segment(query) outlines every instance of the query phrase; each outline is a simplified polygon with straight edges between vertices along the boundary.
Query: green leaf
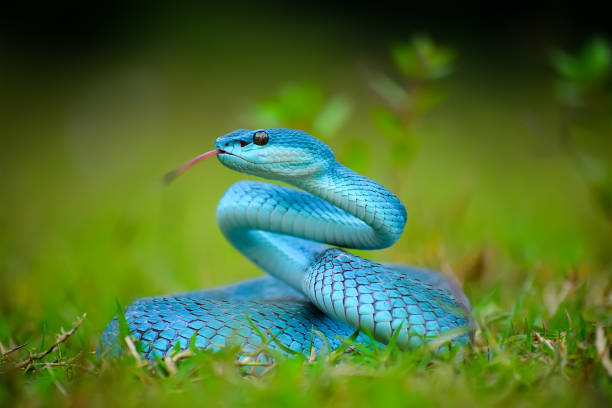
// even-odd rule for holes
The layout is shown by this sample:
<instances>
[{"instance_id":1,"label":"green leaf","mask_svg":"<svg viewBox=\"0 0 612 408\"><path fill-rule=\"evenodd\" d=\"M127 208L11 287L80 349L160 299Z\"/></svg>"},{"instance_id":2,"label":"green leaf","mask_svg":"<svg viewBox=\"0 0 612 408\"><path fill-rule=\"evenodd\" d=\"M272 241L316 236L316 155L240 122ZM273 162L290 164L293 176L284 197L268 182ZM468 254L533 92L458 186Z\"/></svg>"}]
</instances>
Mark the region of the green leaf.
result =
<instances>
[{"instance_id":1,"label":"green leaf","mask_svg":"<svg viewBox=\"0 0 612 408\"><path fill-rule=\"evenodd\" d=\"M455 52L449 48L436 45L431 38L425 35L416 35L407 43L398 44L392 47L391 54L394 63L403 74L412 79L423 80L433 80L443 78L454 71L453 62L456 56Z\"/></svg>"},{"instance_id":2,"label":"green leaf","mask_svg":"<svg viewBox=\"0 0 612 408\"><path fill-rule=\"evenodd\" d=\"M47 333L47 321L45 320L43 320L40 324L39 328L41 332L41 343L39 348L39 352L41 352L44 350L45 346L46 337Z\"/></svg>"},{"instance_id":3,"label":"green leaf","mask_svg":"<svg viewBox=\"0 0 612 408\"><path fill-rule=\"evenodd\" d=\"M417 93L415 91L413 104L415 112L423 113L428 111L434 108L442 103L446 98L446 93L438 87L430 86L419 89Z\"/></svg>"},{"instance_id":4,"label":"green leaf","mask_svg":"<svg viewBox=\"0 0 612 408\"><path fill-rule=\"evenodd\" d=\"M158 354L154 352L153 355L157 363L157 367L162 374L167 376L170 373L167 367L167 366L163 360Z\"/></svg>"},{"instance_id":5,"label":"green leaf","mask_svg":"<svg viewBox=\"0 0 612 408\"><path fill-rule=\"evenodd\" d=\"M126 337L130 335L130 331L129 326L125 317L124 310L117 297L116 300L117 318L119 326L120 343L123 345Z\"/></svg>"},{"instance_id":6,"label":"green leaf","mask_svg":"<svg viewBox=\"0 0 612 408\"><path fill-rule=\"evenodd\" d=\"M319 86L311 84L300 84L288 83L281 88L278 94L257 104L254 108L251 116L254 122L262 127L281 126L300 128L310 130L315 119L325 103L325 96L323 91Z\"/></svg>"},{"instance_id":7,"label":"green leaf","mask_svg":"<svg viewBox=\"0 0 612 408\"><path fill-rule=\"evenodd\" d=\"M377 76L371 81L371 85L376 92L390 105L395 108L398 108L404 104L409 97L408 93L403 87L388 76L382 73Z\"/></svg>"},{"instance_id":8,"label":"green leaf","mask_svg":"<svg viewBox=\"0 0 612 408\"><path fill-rule=\"evenodd\" d=\"M345 124L349 117L352 109L352 104L348 98L341 96L335 96L328 101L314 119L313 128L317 135L326 136L328 137L333 135Z\"/></svg>"},{"instance_id":9,"label":"green leaf","mask_svg":"<svg viewBox=\"0 0 612 408\"><path fill-rule=\"evenodd\" d=\"M269 336L272 342L283 351L288 354L295 357L299 357L303 359L307 359L305 355L299 352L293 350L289 348L283 344L277 339L278 337L285 329L279 330L279 332L275 335L268 329Z\"/></svg>"},{"instance_id":10,"label":"green leaf","mask_svg":"<svg viewBox=\"0 0 612 408\"><path fill-rule=\"evenodd\" d=\"M551 56L551 62L553 66L561 76L567 80L574 81L582 83L597 82L610 76L612 65L612 50L608 42L601 38L596 37L590 40L580 51L573 55L561 50L554 51Z\"/></svg>"},{"instance_id":11,"label":"green leaf","mask_svg":"<svg viewBox=\"0 0 612 408\"><path fill-rule=\"evenodd\" d=\"M195 333L191 336L189 343L189 350L195 353L195 352L199 351L198 347L196 345L196 340L197 332L193 332Z\"/></svg>"},{"instance_id":12,"label":"green leaf","mask_svg":"<svg viewBox=\"0 0 612 408\"><path fill-rule=\"evenodd\" d=\"M248 323L251 327L261 339L263 344L268 344L269 342L268 336L259 329L246 313L245 315L246 319Z\"/></svg>"},{"instance_id":13,"label":"green leaf","mask_svg":"<svg viewBox=\"0 0 612 408\"><path fill-rule=\"evenodd\" d=\"M181 350L181 346L180 342L177 341L172 348L171 355L175 355L179 353Z\"/></svg>"},{"instance_id":14,"label":"green leaf","mask_svg":"<svg viewBox=\"0 0 612 408\"><path fill-rule=\"evenodd\" d=\"M376 130L383 136L391 140L401 140L407 137L409 132L406 126L394 112L387 108L379 108L381 107L372 109L371 114L371 120Z\"/></svg>"},{"instance_id":15,"label":"green leaf","mask_svg":"<svg viewBox=\"0 0 612 408\"><path fill-rule=\"evenodd\" d=\"M324 340L326 344L327 352L330 353L331 351L331 346L329 340L325 334L319 330L313 330L311 340L311 345L313 342L313 338L315 333L322 339Z\"/></svg>"}]
</instances>

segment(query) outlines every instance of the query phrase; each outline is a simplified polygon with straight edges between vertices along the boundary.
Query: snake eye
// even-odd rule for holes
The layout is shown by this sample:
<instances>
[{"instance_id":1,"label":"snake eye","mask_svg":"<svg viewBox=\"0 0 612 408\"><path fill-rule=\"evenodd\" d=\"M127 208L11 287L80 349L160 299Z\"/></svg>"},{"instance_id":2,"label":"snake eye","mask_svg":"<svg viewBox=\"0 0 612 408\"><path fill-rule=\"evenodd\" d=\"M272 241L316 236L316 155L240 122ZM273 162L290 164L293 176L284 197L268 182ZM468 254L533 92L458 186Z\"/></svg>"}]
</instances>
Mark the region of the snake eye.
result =
<instances>
[{"instance_id":1,"label":"snake eye","mask_svg":"<svg viewBox=\"0 0 612 408\"><path fill-rule=\"evenodd\" d=\"M257 145L262 146L268 143L269 139L268 134L264 131L259 131L254 134L253 138L253 142Z\"/></svg>"}]
</instances>

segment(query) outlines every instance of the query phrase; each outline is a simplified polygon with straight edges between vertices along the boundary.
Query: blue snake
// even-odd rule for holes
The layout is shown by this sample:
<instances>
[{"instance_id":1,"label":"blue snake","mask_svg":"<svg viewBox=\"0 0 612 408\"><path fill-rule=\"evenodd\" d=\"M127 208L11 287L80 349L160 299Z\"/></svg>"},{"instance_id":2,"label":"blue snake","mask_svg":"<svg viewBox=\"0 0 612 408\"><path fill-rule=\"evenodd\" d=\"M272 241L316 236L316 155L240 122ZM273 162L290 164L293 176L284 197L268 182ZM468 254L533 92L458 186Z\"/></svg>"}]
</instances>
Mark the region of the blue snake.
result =
<instances>
[{"instance_id":1,"label":"blue snake","mask_svg":"<svg viewBox=\"0 0 612 408\"><path fill-rule=\"evenodd\" d=\"M393 337L400 348L411 349L446 332L461 332L451 340L456 344L469 341L471 322L469 301L456 283L441 273L413 267L376 263L350 253L337 247L372 250L389 247L401 236L406 222L406 211L399 199L385 188L337 162L331 148L304 131L280 128L251 130L240 129L218 138L214 150L199 156L175 172L176 176L204 158L215 155L223 165L238 172L283 182L303 190L263 182L241 181L231 186L224 194L217 207L217 220L222 233L235 248L269 275L218 288L176 295L139 299L126 308L125 315L130 333L145 345L143 353L146 358L167 355L177 344L184 350L192 341L201 349L217 349L237 340L246 350L259 348L264 332L275 338L269 346L301 353L322 352L336 347L358 330L360 339L371 338L386 344ZM105 353L117 353L119 349L119 323L115 317L102 335L101 345Z\"/></svg>"}]
</instances>

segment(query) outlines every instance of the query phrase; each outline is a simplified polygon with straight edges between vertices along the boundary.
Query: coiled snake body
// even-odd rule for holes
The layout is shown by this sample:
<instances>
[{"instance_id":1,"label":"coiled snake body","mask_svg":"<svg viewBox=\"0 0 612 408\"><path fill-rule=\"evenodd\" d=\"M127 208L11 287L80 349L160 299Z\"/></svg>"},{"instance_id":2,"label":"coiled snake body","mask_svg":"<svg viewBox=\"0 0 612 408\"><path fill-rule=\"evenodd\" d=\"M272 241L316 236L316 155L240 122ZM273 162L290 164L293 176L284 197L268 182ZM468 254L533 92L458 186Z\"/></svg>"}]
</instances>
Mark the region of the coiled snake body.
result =
<instances>
[{"instance_id":1,"label":"coiled snake body","mask_svg":"<svg viewBox=\"0 0 612 408\"><path fill-rule=\"evenodd\" d=\"M242 181L230 187L219 202L217 216L219 226L229 243L270 275L229 286L185 294L139 299L124 311L131 334L143 342L145 357L167 354L178 342L185 349L193 338L199 348L220 348L232 339L241 342L245 348L256 347L262 340L254 326L275 337L275 342L295 351L308 353L339 345L357 329L386 344L397 329L397 344L403 348L410 348L452 329L470 326L470 304L459 287L440 273L412 267L376 263L329 245L358 249L380 249L392 245L402 233L406 220L406 211L398 198L381 186L338 163L329 147L303 131L288 129L247 130L241 129L216 139L216 150L203 155L184 167L181 171L202 158L215 154L223 165L239 172L281 181L295 186L304 191L267 183ZM101 344L105 353L118 351L118 324L115 318L103 333ZM465 343L468 339L467 331L452 341Z\"/></svg>"}]
</instances>

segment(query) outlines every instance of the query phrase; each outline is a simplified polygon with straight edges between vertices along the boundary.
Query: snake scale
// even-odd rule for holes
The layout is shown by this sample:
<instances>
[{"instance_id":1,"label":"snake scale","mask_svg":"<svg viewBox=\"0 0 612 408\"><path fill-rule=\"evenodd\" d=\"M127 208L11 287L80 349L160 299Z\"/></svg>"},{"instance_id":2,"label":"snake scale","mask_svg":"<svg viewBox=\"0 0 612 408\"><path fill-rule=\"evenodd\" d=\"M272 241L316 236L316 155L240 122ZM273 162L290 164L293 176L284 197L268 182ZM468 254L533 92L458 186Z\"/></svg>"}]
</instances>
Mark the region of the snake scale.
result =
<instances>
[{"instance_id":1,"label":"snake scale","mask_svg":"<svg viewBox=\"0 0 612 408\"><path fill-rule=\"evenodd\" d=\"M413 267L375 263L339 248L374 250L392 246L400 236L406 223L406 211L399 199L383 187L337 162L332 151L327 145L303 131L291 129L240 129L216 139L215 150L197 157L177 171L176 176L203 158L215 155L222 164L235 171L286 183L299 189L255 181L239 181L226 191L217 207L217 222L223 234L235 248L266 272L268 276L217 288L183 294L139 299L124 310L130 333L144 344L143 357L164 356L178 343L185 349L192 340L198 348L217 349L233 341L239 341L245 349L254 349L263 342L258 331L276 337L271 347L283 346L297 352L310 353L312 347L318 352L339 346L343 340L359 329L361 338L372 338L386 344L394 334L398 345L407 350L452 329L467 328L452 342L463 343L468 341L471 322L469 302L457 284L441 273ZM115 317L102 335L101 344L104 354L119 353L119 323Z\"/></svg>"}]
</instances>

